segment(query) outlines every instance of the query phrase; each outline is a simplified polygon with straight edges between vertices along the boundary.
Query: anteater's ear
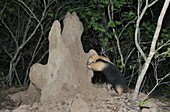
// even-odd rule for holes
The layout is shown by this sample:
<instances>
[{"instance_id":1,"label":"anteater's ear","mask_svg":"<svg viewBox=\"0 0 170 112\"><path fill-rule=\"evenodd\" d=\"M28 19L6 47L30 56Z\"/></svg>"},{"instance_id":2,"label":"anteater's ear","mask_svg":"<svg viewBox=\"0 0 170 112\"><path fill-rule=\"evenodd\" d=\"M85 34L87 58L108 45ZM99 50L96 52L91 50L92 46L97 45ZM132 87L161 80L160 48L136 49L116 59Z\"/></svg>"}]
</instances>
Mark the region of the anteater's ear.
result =
<instances>
[{"instance_id":1,"label":"anteater's ear","mask_svg":"<svg viewBox=\"0 0 170 112\"><path fill-rule=\"evenodd\" d=\"M102 56L97 55L99 54L93 54L89 57L93 58L94 62L97 62L95 61L99 59L109 62L111 62L109 58Z\"/></svg>"},{"instance_id":2,"label":"anteater's ear","mask_svg":"<svg viewBox=\"0 0 170 112\"><path fill-rule=\"evenodd\" d=\"M111 62L110 59L103 56L98 56L98 60L99 59L103 60L107 62Z\"/></svg>"}]
</instances>

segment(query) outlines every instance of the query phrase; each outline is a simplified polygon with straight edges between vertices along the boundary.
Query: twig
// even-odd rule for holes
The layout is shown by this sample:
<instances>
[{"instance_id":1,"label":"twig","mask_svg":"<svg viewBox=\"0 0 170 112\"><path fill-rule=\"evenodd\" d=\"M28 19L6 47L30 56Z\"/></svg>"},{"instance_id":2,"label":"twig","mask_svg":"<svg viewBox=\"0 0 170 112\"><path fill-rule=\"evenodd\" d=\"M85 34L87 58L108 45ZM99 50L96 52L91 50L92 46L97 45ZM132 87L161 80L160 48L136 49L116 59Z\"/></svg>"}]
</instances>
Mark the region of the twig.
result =
<instances>
[{"instance_id":1,"label":"twig","mask_svg":"<svg viewBox=\"0 0 170 112\"><path fill-rule=\"evenodd\" d=\"M124 72L126 69L126 64L132 53L133 53L135 49L134 47L128 55L125 61L125 67Z\"/></svg>"},{"instance_id":2,"label":"twig","mask_svg":"<svg viewBox=\"0 0 170 112\"><path fill-rule=\"evenodd\" d=\"M170 40L169 40L164 44L162 45L158 48L155 50L157 51L164 47L168 45L170 45Z\"/></svg>"},{"instance_id":3,"label":"twig","mask_svg":"<svg viewBox=\"0 0 170 112\"><path fill-rule=\"evenodd\" d=\"M15 36L14 35L11 30L8 26L4 21L1 16L2 16L3 13L6 7L6 2L3 8L0 13L1 14L0 19L2 23L9 32L14 40L14 41L16 45L16 47L18 47L18 43Z\"/></svg>"},{"instance_id":4,"label":"twig","mask_svg":"<svg viewBox=\"0 0 170 112\"><path fill-rule=\"evenodd\" d=\"M22 86L22 85L18 76L17 72L15 68L15 66L13 67L15 74L15 75L20 86L21 88Z\"/></svg>"},{"instance_id":5,"label":"twig","mask_svg":"<svg viewBox=\"0 0 170 112\"><path fill-rule=\"evenodd\" d=\"M48 49L38 61L37 63L39 63L47 54L48 52L49 54L49 50Z\"/></svg>"},{"instance_id":6,"label":"twig","mask_svg":"<svg viewBox=\"0 0 170 112\"><path fill-rule=\"evenodd\" d=\"M128 84L128 88L130 85L130 84L132 81L134 74L134 70L136 66L134 66L132 70L132 74Z\"/></svg>"},{"instance_id":7,"label":"twig","mask_svg":"<svg viewBox=\"0 0 170 112\"><path fill-rule=\"evenodd\" d=\"M128 60L132 53L133 53L135 49L134 47L128 55L125 61L126 64Z\"/></svg>"},{"instance_id":8,"label":"twig","mask_svg":"<svg viewBox=\"0 0 170 112\"><path fill-rule=\"evenodd\" d=\"M170 76L170 72L163 77L164 78L157 79L158 81L155 86L156 87L152 88L152 90L144 97L142 101L145 101L150 94L154 91L157 86L159 86L162 81L169 76Z\"/></svg>"},{"instance_id":9,"label":"twig","mask_svg":"<svg viewBox=\"0 0 170 112\"><path fill-rule=\"evenodd\" d=\"M23 35L22 43L25 41L29 30L31 21L31 19L30 17L27 23L26 28L24 32L24 37Z\"/></svg>"},{"instance_id":10,"label":"twig","mask_svg":"<svg viewBox=\"0 0 170 112\"><path fill-rule=\"evenodd\" d=\"M114 28L112 28L112 30L114 34L114 36L116 40L118 51L121 59L121 63L123 67L125 64L124 65L124 60L123 55L121 51L119 40L118 35L117 37L116 32ZM114 12L110 11L110 6L108 4L108 13L109 19L111 22L113 18L113 14L112 13ZM113 5L111 0L110 0L111 4L112 5Z\"/></svg>"},{"instance_id":11,"label":"twig","mask_svg":"<svg viewBox=\"0 0 170 112\"><path fill-rule=\"evenodd\" d=\"M119 38L120 38L125 29L132 23L138 18L136 18L127 23L120 33L118 37Z\"/></svg>"},{"instance_id":12,"label":"twig","mask_svg":"<svg viewBox=\"0 0 170 112\"><path fill-rule=\"evenodd\" d=\"M21 5L23 8L27 12L27 14L31 16L32 15L33 18L35 18L37 20L37 22L40 22L34 13L32 11L22 0L18 0L19 3L23 4ZM27 11L27 10L29 10ZM23 5L23 6L22 6ZM23 6L24 6L24 7ZM24 7L25 7L25 8ZM26 9L25 9L26 8ZM28 11L29 11L29 12Z\"/></svg>"}]
</instances>

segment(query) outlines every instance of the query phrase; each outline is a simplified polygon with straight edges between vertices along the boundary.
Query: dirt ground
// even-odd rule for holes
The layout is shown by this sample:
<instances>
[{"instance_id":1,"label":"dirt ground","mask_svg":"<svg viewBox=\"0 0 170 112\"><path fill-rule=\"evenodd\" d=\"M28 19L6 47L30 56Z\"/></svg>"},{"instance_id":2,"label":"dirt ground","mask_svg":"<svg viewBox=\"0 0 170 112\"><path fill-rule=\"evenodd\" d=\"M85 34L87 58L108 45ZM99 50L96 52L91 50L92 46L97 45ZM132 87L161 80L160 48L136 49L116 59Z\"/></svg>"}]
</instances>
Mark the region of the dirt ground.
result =
<instances>
[{"instance_id":1,"label":"dirt ground","mask_svg":"<svg viewBox=\"0 0 170 112\"><path fill-rule=\"evenodd\" d=\"M145 94L140 93L138 100L134 101L132 99L132 94L130 93L123 93L123 95L119 96L114 92L114 89L112 94L100 94L93 98L94 99L90 99L82 98L84 97L79 94L75 97L67 99L64 99L57 102L46 105L42 105L41 103L36 102L30 105L21 105L21 102L16 102L12 100L9 96L14 93L25 90L22 88L17 88L13 87L5 90L2 90L0 94L0 112L47 112L47 111L52 112L79 112L77 111L80 107L81 112L170 112L170 101L169 103L166 99L162 99L156 98L158 99L150 98L141 108L139 107L140 101L145 95ZM99 91L106 91L106 88L100 85L93 85L93 87L99 89ZM30 98L33 96L29 96Z\"/></svg>"}]
</instances>

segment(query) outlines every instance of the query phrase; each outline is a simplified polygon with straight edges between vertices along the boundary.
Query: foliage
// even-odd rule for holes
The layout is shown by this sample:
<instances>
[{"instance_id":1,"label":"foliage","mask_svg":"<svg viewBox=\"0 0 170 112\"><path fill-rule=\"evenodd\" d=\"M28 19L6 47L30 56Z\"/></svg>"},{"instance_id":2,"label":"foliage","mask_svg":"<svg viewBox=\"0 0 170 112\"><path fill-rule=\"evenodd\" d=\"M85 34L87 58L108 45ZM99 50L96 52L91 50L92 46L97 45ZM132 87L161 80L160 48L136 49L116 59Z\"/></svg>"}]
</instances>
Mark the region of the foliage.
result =
<instances>
[{"instance_id":1,"label":"foliage","mask_svg":"<svg viewBox=\"0 0 170 112\"><path fill-rule=\"evenodd\" d=\"M132 2L127 3L125 0L117 1L113 3L110 3L110 0L100 1L101 0L97 1L89 2L89 3L85 9L85 11L79 13L85 22L84 21L85 30L85 34L86 32L88 33L84 35L86 35L90 33L87 32L91 32L90 35L87 37L90 37L92 45L90 46L94 46L99 45L100 47L101 48L97 50L101 51L103 49L105 50L100 54L105 55L110 55L110 58L112 58L112 55L119 55L114 53L118 52L117 51L116 45L114 37L114 33L112 32L112 28L115 28L116 30L117 35L121 33L123 28L127 25L129 21L132 21L135 17L135 13L132 7L127 8L127 6L131 6ZM120 36L119 38L123 40L123 39L127 39L134 36L133 35L134 27L129 25L127 29L124 30L130 31L126 33L129 35L124 34L118 36ZM110 21L108 17L108 6L110 6L112 11L113 11L113 15L114 19Z\"/></svg>"},{"instance_id":2,"label":"foliage","mask_svg":"<svg viewBox=\"0 0 170 112\"><path fill-rule=\"evenodd\" d=\"M140 102L140 107L144 107L150 102L147 100L143 101Z\"/></svg>"}]
</instances>

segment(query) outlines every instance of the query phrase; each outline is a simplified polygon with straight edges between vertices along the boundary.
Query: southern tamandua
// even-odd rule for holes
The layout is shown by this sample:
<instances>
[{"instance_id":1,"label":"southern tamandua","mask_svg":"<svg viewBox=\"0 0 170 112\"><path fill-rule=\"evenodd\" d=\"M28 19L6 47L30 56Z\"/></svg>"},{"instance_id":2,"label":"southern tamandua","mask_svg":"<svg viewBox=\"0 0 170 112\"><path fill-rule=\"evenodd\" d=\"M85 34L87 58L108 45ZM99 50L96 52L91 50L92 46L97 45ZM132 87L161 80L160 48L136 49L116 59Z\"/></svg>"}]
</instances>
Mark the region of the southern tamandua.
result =
<instances>
[{"instance_id":1,"label":"southern tamandua","mask_svg":"<svg viewBox=\"0 0 170 112\"><path fill-rule=\"evenodd\" d=\"M120 96L123 92L127 92L128 90L127 83L124 77L117 67L112 63L111 62L108 58L95 54L95 55L90 56L87 61L87 65L86 65L88 69L95 71L99 71L103 73L106 77L106 79L107 83L113 87Z\"/></svg>"}]
</instances>

